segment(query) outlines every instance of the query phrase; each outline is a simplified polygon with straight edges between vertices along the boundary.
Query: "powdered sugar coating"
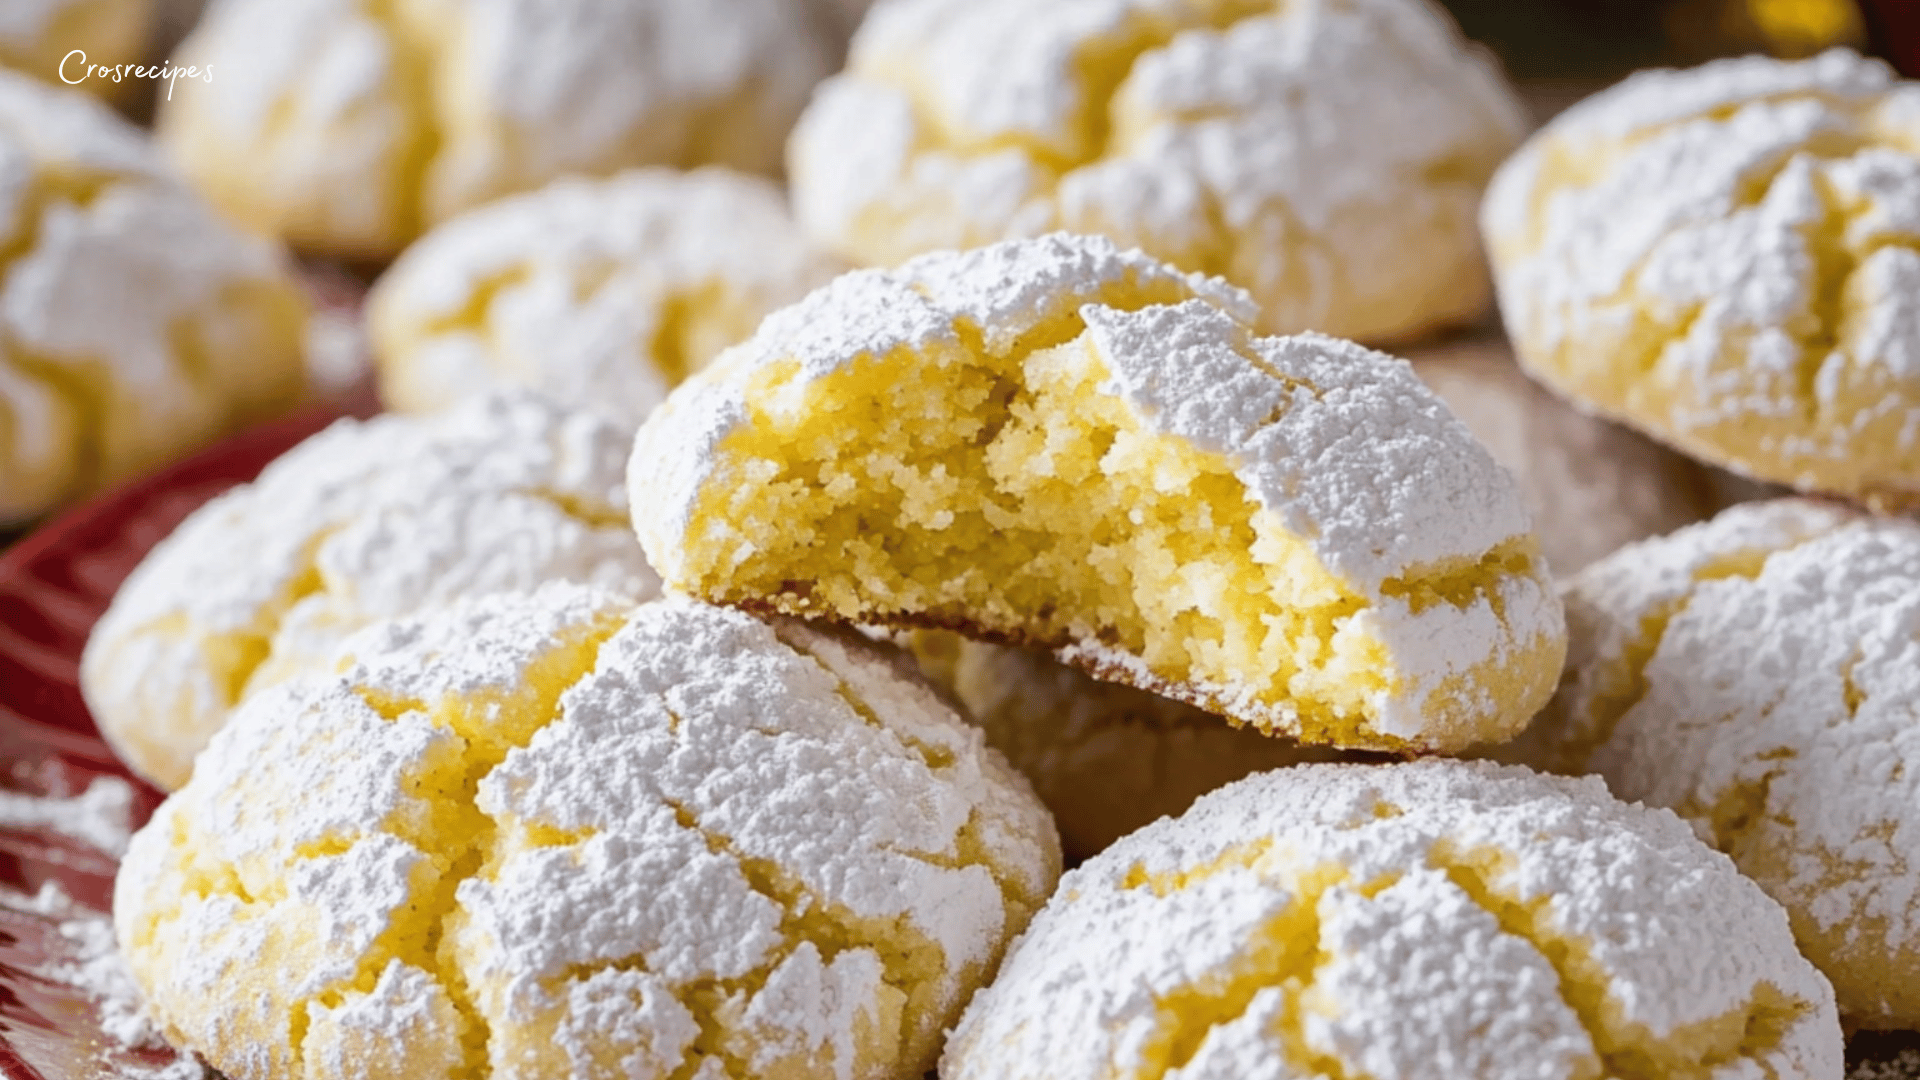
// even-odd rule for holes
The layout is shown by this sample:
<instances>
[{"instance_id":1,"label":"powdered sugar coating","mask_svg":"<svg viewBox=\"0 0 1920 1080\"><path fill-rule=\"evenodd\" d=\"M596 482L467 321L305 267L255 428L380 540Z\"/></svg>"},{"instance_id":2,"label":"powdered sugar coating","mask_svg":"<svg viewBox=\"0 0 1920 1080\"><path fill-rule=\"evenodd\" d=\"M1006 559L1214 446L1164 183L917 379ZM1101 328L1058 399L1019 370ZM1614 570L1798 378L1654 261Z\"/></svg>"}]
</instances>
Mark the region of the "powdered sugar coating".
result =
<instances>
[{"instance_id":1,"label":"powdered sugar coating","mask_svg":"<svg viewBox=\"0 0 1920 1080\"><path fill-rule=\"evenodd\" d=\"M184 167L229 213L305 248L372 258L392 256L423 229L479 204L571 174L604 175L632 166L722 164L760 172L777 172L782 140L810 90L838 56L838 38L804 0L251 0L218 5L178 52L176 61L217 67L221 85L187 88L161 109L160 129Z\"/></svg>"},{"instance_id":2,"label":"powdered sugar coating","mask_svg":"<svg viewBox=\"0 0 1920 1080\"><path fill-rule=\"evenodd\" d=\"M858 262L887 266L927 250L966 247L1058 229L1104 234L1190 270L1219 274L1248 289L1260 303L1262 332L1314 330L1373 341L1401 338L1479 314L1490 296L1472 220L1482 186L1524 132L1523 110L1490 61L1468 49L1444 12L1423 0L1217 0L1176 4L1153 0L902 0L879 7L861 28L846 72L824 83L790 140L789 161L799 219L814 236Z\"/></svg>"},{"instance_id":3,"label":"powdered sugar coating","mask_svg":"<svg viewBox=\"0 0 1920 1080\"><path fill-rule=\"evenodd\" d=\"M708 167L688 173L657 169L633 170L605 180L561 180L536 192L505 199L448 222L420 240L380 279L369 299L369 316L381 361L381 394L389 406L414 411L433 409L490 387L525 384L570 407L595 410L635 428L678 380L751 332L764 315L801 297L837 272L837 262L811 248L792 225L781 190L768 180Z\"/></svg>"},{"instance_id":4,"label":"powdered sugar coating","mask_svg":"<svg viewBox=\"0 0 1920 1080\"><path fill-rule=\"evenodd\" d=\"M1529 516L1512 481L1402 362L1323 335L1254 337L1246 296L1220 280L1183 275L1137 251L1122 252L1104 238L1055 235L964 252L929 254L892 271L853 272L766 320L757 334L678 390L639 431L630 478L640 540L668 582L682 588L695 509L707 485L735 479L722 464L721 443L755 422L747 397L765 372L793 364L778 407L798 407L809 384L874 358L924 356L973 347L992 355L1017 354L1041 326L1073 319L1109 372L1098 393L1124 401L1147 431L1229 459L1249 501L1307 547L1318 564L1353 588L1367 603L1350 624L1386 644L1405 691L1371 701L1378 732L1430 746L1449 743L1470 726L1510 734L1545 694L1550 675L1530 673L1539 653L1557 653L1561 614L1532 543ZM1400 584L1422 573L1478 564L1502 547L1521 550L1522 572L1499 573L1487 596L1428 605L1405 594ZM1089 631L1057 649L1062 658L1110 677L1180 696L1193 688L1168 687L1131 654L1105 646ZM1293 719L1256 699L1252 686L1203 687L1198 703L1287 731ZM1520 673L1512 695L1495 692L1472 674L1484 665ZM1436 703L1459 694L1458 712Z\"/></svg>"},{"instance_id":5,"label":"powdered sugar coating","mask_svg":"<svg viewBox=\"0 0 1920 1080\"><path fill-rule=\"evenodd\" d=\"M156 1069L133 1054L167 1049L165 1038L147 1014L138 988L116 942L110 916L74 901L56 881L43 881L37 893L30 896L0 885L0 919L17 912L52 925L36 927L45 937L10 943L18 950L36 958L29 973L48 983L82 992L94 1010L98 1033L106 1038L84 1064L96 1067L101 1073L126 1080L205 1080L207 1073L190 1057Z\"/></svg>"},{"instance_id":6,"label":"powdered sugar coating","mask_svg":"<svg viewBox=\"0 0 1920 1080\"><path fill-rule=\"evenodd\" d=\"M342 639L372 621L409 614L468 595L531 588L551 578L590 582L646 599L659 585L627 526L623 470L627 440L621 427L520 393L485 397L432 417L384 417L364 422L342 421L276 460L254 483L229 492L194 513L135 569L93 632L82 661L82 687L101 730L134 768L168 788L184 783L195 755L247 694L322 664Z\"/></svg>"},{"instance_id":7,"label":"powdered sugar coating","mask_svg":"<svg viewBox=\"0 0 1920 1080\"><path fill-rule=\"evenodd\" d=\"M120 82L96 76L87 79L88 64L108 68L140 61L146 48L149 30L155 21L155 0L11 0L0 8L0 64L49 83L75 84L88 93L104 97L123 97L134 81ZM85 56L69 58L74 49L82 51Z\"/></svg>"},{"instance_id":8,"label":"powdered sugar coating","mask_svg":"<svg viewBox=\"0 0 1920 1080\"><path fill-rule=\"evenodd\" d=\"M117 857L124 853L132 831L133 787L124 780L113 776L95 776L82 794L67 796L34 796L0 789L0 828L27 830L44 829L87 844L110 856Z\"/></svg>"},{"instance_id":9,"label":"powdered sugar coating","mask_svg":"<svg viewBox=\"0 0 1920 1080\"><path fill-rule=\"evenodd\" d=\"M1523 375L1505 344L1488 342L1425 348L1409 354L1415 372L1517 480L1541 538L1543 555L1559 574L1571 574L1628 543L1697 522L1712 509L1712 484L1704 469L1630 431L1580 413Z\"/></svg>"},{"instance_id":10,"label":"powdered sugar coating","mask_svg":"<svg viewBox=\"0 0 1920 1080\"><path fill-rule=\"evenodd\" d=\"M0 521L21 519L138 474L295 403L305 388L302 348L305 303L275 248L234 231L171 177L138 131L100 105L71 90L49 88L15 73L0 71L0 493Z\"/></svg>"},{"instance_id":11,"label":"powdered sugar coating","mask_svg":"<svg viewBox=\"0 0 1920 1080\"><path fill-rule=\"evenodd\" d=\"M1370 592L1418 567L1478 556L1532 530L1519 490L1403 362L1338 339L1312 334L1281 338L1255 338L1227 315L1197 300L1129 312L1090 304L1081 313L1096 346L1113 368L1103 392L1125 399L1159 431L1182 438L1204 451L1232 455L1251 496L1296 535L1308 538L1326 567ZM1537 611L1518 613L1527 632L1551 620L1552 603L1536 601Z\"/></svg>"},{"instance_id":12,"label":"powdered sugar coating","mask_svg":"<svg viewBox=\"0 0 1920 1080\"><path fill-rule=\"evenodd\" d=\"M134 969L170 1032L238 1080L369 1075L368 1061L395 1062L393 1076L548 1076L851 1077L915 1075L932 1063L937 1037L1052 885L1060 858L1050 822L1029 791L952 710L868 645L677 599L638 606L579 586L551 585L531 595L483 597L421 619L372 626L345 645L340 677L295 680L251 700L211 745L193 779L136 838L116 892L116 924Z\"/></svg>"},{"instance_id":13,"label":"powdered sugar coating","mask_svg":"<svg viewBox=\"0 0 1920 1080\"><path fill-rule=\"evenodd\" d=\"M1803 951L1831 977L1850 1024L1903 1029L1920 1023L1920 870L1910 855L1920 838L1920 549L1920 525L1792 499L1736 506L1709 523L1630 547L1573 578L1567 587L1572 648L1563 689L1513 753L1564 769L1600 773L1620 797L1673 808L1788 909Z\"/></svg>"},{"instance_id":14,"label":"powdered sugar coating","mask_svg":"<svg viewBox=\"0 0 1920 1080\"><path fill-rule=\"evenodd\" d=\"M1837 50L1798 64L1757 57L1716 62L1693 70L1646 72L1561 114L1504 167L1489 192L1482 216L1507 326L1523 363L1557 390L1704 459L1752 477L1888 503L1910 502L1920 485L1913 463L1920 440L1920 233L1920 84L1899 82L1884 64Z\"/></svg>"},{"instance_id":15,"label":"powdered sugar coating","mask_svg":"<svg viewBox=\"0 0 1920 1080\"><path fill-rule=\"evenodd\" d=\"M1394 766L1311 765L1254 776L1205 797L1186 814L1137 832L1072 872L1010 954L998 980L975 999L948 1046L941 1071L950 1080L1152 1076L1197 1080L1346 1076L1580 1077L1584 1076L1833 1077L1842 1069L1842 1036L1827 981L1798 955L1780 909L1669 813L1616 803L1597 780L1562 780L1519 769L1440 760Z\"/></svg>"}]
</instances>

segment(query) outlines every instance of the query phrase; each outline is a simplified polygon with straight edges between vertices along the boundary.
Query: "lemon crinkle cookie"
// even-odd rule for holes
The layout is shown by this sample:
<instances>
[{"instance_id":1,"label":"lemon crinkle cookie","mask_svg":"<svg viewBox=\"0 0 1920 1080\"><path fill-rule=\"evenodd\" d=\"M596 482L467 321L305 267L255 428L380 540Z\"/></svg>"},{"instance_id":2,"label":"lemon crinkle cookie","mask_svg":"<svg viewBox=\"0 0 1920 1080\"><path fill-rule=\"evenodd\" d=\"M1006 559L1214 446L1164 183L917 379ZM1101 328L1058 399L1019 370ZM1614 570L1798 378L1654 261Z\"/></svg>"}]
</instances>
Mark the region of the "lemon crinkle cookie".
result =
<instances>
[{"instance_id":1,"label":"lemon crinkle cookie","mask_svg":"<svg viewBox=\"0 0 1920 1080\"><path fill-rule=\"evenodd\" d=\"M681 386L639 430L630 481L641 543L670 586L715 601L864 624L942 627L1042 646L1103 677L1157 691L1264 729L1352 747L1444 749L1515 733L1549 693L1563 652L1561 616L1514 484L1401 362L1328 337L1259 338L1244 325L1245 294L1092 238L1059 235L919 258L895 272L855 271L767 319L757 335Z\"/></svg>"},{"instance_id":2,"label":"lemon crinkle cookie","mask_svg":"<svg viewBox=\"0 0 1920 1080\"><path fill-rule=\"evenodd\" d=\"M166 463L245 424L296 404L307 387L302 353L307 305L277 250L231 230L168 172L141 133L88 97L0 70L0 521L22 519Z\"/></svg>"},{"instance_id":3,"label":"lemon crinkle cookie","mask_svg":"<svg viewBox=\"0 0 1920 1080\"><path fill-rule=\"evenodd\" d=\"M159 112L160 133L189 175L235 218L308 250L373 260L392 256L424 229L478 204L571 174L608 174L631 166L720 164L761 172L776 172L786 131L839 50L824 24L803 0L232 0L216 7L177 53L176 62L215 67L218 85L183 89Z\"/></svg>"},{"instance_id":4,"label":"lemon crinkle cookie","mask_svg":"<svg viewBox=\"0 0 1920 1080\"><path fill-rule=\"evenodd\" d=\"M1067 856L1083 858L1097 853L1122 836L1158 818L1183 812L1196 798L1252 773L1315 761L1333 761L1364 756L1237 727L1192 706L1125 685L1099 681L1040 652L974 641L943 632L921 631L913 636L913 651L927 675L957 698L988 738L1030 782L1054 816Z\"/></svg>"},{"instance_id":5,"label":"lemon crinkle cookie","mask_svg":"<svg viewBox=\"0 0 1920 1080\"><path fill-rule=\"evenodd\" d=\"M1570 661L1560 692L1521 742L1499 753L1557 769L1600 773L1619 796L1672 808L1788 909L1803 952L1831 978L1850 1025L1878 1028L1920 1027L1920 870L1912 856L1920 839L1920 524L1904 519L1879 519L1827 504L1788 499L1737 506L1706 523L1629 547L1572 578L1566 591L1571 638Z\"/></svg>"},{"instance_id":6,"label":"lemon crinkle cookie","mask_svg":"<svg viewBox=\"0 0 1920 1080\"><path fill-rule=\"evenodd\" d=\"M343 645L341 675L294 680L250 699L204 754L194 777L135 838L117 884L114 921L131 969L167 1034L237 1080L521 1077L527 1080L917 1078L934 1063L940 1037L1058 878L1060 856L1050 820L1017 775L934 692L863 642L679 599L640 605L568 584L465 602L424 617L372 626Z\"/></svg>"},{"instance_id":7,"label":"lemon crinkle cookie","mask_svg":"<svg viewBox=\"0 0 1920 1080\"><path fill-rule=\"evenodd\" d=\"M1885 65L1842 50L1796 64L1755 57L1717 62L1693 70L1645 72L1562 113L1503 168L1488 195L1482 217L1507 325L1519 356L1535 375L1562 393L1710 462L1754 478L1890 504L1920 500L1920 95L1920 84L1898 81Z\"/></svg>"},{"instance_id":8,"label":"lemon crinkle cookie","mask_svg":"<svg viewBox=\"0 0 1920 1080\"><path fill-rule=\"evenodd\" d=\"M926 250L966 247L1055 229L1104 234L1189 270L1221 275L1253 293L1265 332L1319 331L1370 341L1401 339L1480 315L1491 295L1474 222L1481 189L1525 131L1523 110L1490 61L1465 46L1448 16L1425 0L1208 0L1177 5L1147 0L904 0L879 6L861 28L846 72L824 83L790 140L789 165L799 220L818 239L858 262L889 265Z\"/></svg>"},{"instance_id":9,"label":"lemon crinkle cookie","mask_svg":"<svg viewBox=\"0 0 1920 1080\"><path fill-rule=\"evenodd\" d=\"M409 614L474 593L528 589L554 578L590 582L644 599L659 588L627 524L623 467L628 442L623 428L583 414L569 414L528 395L495 395L434 417L342 421L277 460L258 478L197 510L134 570L93 632L83 658L80 681L92 714L123 759L161 787L178 787L191 771L193 757L243 698L288 677L323 667L338 641L373 620Z\"/></svg>"},{"instance_id":10,"label":"lemon crinkle cookie","mask_svg":"<svg viewBox=\"0 0 1920 1080\"><path fill-rule=\"evenodd\" d=\"M802 297L836 272L836 262L808 246L792 223L779 187L765 179L709 168L687 173L656 169L634 170L606 180L564 180L532 193L505 199L448 222L414 245L379 281L370 298L369 317L380 362L381 396L390 407L423 411L501 384L529 385L570 406L594 409L635 427L676 382L726 347L748 337L766 313Z\"/></svg>"},{"instance_id":11,"label":"lemon crinkle cookie","mask_svg":"<svg viewBox=\"0 0 1920 1080\"><path fill-rule=\"evenodd\" d=\"M71 85L98 96L118 97L131 88L131 80L117 82L109 78L87 77L89 65L108 69L141 61L155 16L155 0L9 0L0 6L0 65L47 82Z\"/></svg>"},{"instance_id":12,"label":"lemon crinkle cookie","mask_svg":"<svg viewBox=\"0 0 1920 1080\"><path fill-rule=\"evenodd\" d=\"M1558 574L1570 574L1627 543L1674 530L1702 519L1714 508L1713 481L1705 469L1629 430L1579 412L1525 377L1505 345L1494 342L1475 342L1420 349L1409 354L1416 373L1516 479L1527 500L1546 560Z\"/></svg>"},{"instance_id":13,"label":"lemon crinkle cookie","mask_svg":"<svg viewBox=\"0 0 1920 1080\"><path fill-rule=\"evenodd\" d=\"M1201 799L1185 816L1149 825L1072 872L1008 956L995 983L974 999L942 1057L945 1080L1105 1080L1111 1078L1278 1080L1336 1077L1617 1078L1818 1080L1842 1073L1842 1035L1828 982L1797 953L1781 909L1669 813L1615 802L1597 779L1556 779L1518 768L1440 760L1393 766L1311 765L1254 776Z\"/></svg>"}]
</instances>

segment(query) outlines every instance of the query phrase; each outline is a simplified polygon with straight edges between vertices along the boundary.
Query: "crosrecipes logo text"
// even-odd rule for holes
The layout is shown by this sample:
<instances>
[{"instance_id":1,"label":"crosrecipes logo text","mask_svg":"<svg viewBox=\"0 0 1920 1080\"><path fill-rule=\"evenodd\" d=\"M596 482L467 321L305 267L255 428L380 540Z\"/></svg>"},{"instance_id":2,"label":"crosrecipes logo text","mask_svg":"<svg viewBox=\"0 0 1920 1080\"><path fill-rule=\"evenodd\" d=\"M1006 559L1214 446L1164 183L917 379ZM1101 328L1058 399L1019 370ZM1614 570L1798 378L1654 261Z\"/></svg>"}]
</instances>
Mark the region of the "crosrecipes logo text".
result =
<instances>
[{"instance_id":1,"label":"crosrecipes logo text","mask_svg":"<svg viewBox=\"0 0 1920 1080\"><path fill-rule=\"evenodd\" d=\"M63 58L59 71L61 80L70 85L78 85L92 78L109 79L117 84L128 78L162 80L167 82L167 99L171 100L175 82L180 78L199 79L210 84L214 81L212 65L200 66L176 67L169 62L158 65L117 65L104 67L87 63L86 52L77 49L70 52Z\"/></svg>"}]
</instances>

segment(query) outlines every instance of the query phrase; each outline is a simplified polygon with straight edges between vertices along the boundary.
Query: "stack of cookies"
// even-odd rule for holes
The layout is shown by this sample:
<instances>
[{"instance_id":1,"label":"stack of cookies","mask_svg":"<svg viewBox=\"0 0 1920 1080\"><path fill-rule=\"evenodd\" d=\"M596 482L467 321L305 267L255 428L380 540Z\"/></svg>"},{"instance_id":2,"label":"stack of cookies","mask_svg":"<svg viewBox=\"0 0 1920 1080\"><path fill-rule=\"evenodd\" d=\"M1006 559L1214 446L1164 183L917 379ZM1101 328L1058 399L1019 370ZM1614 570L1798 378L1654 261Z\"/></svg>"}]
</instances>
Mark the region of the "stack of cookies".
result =
<instances>
[{"instance_id":1,"label":"stack of cookies","mask_svg":"<svg viewBox=\"0 0 1920 1080\"><path fill-rule=\"evenodd\" d=\"M136 771L174 792L129 850L113 913L129 964L167 1035L235 1080L414 1077L711 1080L1238 1080L1839 1078L1848 1031L1920 1029L1920 757L1920 525L1897 514L1920 500L1920 87L1851 52L1641 73L1534 132L1499 70L1426 0L911 0L747 0L226 1L182 50L232 76L162 108L160 138L212 208L299 251L385 262L366 310L388 417L340 423L190 518L128 581L87 647L84 690L103 731ZM1793 492L1722 509L1716 469ZM55 180L31 207L50 219L94 204ZM111 358L90 369L111 386L146 369ZM1474 331L1497 296L1507 339ZM18 367L58 387L51 358Z\"/></svg>"}]
</instances>

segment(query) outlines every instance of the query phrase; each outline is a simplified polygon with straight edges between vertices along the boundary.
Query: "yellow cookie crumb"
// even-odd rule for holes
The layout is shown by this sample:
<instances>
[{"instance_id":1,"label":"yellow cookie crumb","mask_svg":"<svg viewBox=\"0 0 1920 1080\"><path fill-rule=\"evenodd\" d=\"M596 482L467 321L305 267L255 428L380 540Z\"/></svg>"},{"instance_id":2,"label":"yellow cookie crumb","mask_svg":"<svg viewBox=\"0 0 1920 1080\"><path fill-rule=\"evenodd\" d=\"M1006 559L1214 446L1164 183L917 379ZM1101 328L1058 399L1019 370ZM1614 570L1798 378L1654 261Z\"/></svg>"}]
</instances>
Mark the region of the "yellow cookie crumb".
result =
<instances>
[{"instance_id":1,"label":"yellow cookie crumb","mask_svg":"<svg viewBox=\"0 0 1920 1080\"><path fill-rule=\"evenodd\" d=\"M641 428L628 481L641 543L668 586L716 601L857 623L940 627L1043 646L1107 679L1135 684L1272 731L1339 746L1441 750L1513 734L1550 691L1563 646L1561 618L1519 495L1508 478L1402 363L1328 337L1258 338L1237 318L1245 299L1215 281L1189 277L1097 238L1057 236L920 259L895 272L857 271L768 319L756 336L683 385Z\"/></svg>"}]
</instances>

